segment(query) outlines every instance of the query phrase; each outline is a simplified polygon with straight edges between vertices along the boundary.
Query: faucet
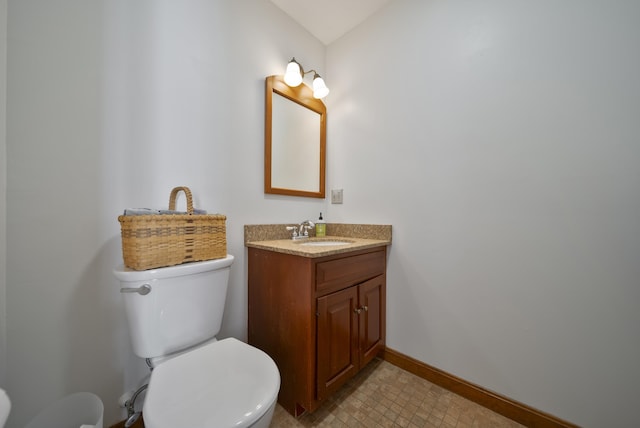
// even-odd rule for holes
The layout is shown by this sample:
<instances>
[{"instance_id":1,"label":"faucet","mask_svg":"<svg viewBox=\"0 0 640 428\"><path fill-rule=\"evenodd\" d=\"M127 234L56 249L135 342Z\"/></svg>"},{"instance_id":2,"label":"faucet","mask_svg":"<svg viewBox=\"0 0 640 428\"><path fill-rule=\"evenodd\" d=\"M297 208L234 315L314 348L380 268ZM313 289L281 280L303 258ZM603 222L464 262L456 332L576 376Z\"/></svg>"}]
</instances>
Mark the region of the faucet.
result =
<instances>
[{"instance_id":1,"label":"faucet","mask_svg":"<svg viewBox=\"0 0 640 428\"><path fill-rule=\"evenodd\" d=\"M309 229L311 229L315 226L313 222L309 220L304 220L306 221L301 222L299 226L299 231L298 233L299 237L307 237L308 239L309 233Z\"/></svg>"},{"instance_id":2,"label":"faucet","mask_svg":"<svg viewBox=\"0 0 640 428\"><path fill-rule=\"evenodd\" d=\"M299 226L287 226L286 229L292 232L292 240L306 239L310 238L309 237L309 230L316 226L312 221L308 220L300 222Z\"/></svg>"}]
</instances>

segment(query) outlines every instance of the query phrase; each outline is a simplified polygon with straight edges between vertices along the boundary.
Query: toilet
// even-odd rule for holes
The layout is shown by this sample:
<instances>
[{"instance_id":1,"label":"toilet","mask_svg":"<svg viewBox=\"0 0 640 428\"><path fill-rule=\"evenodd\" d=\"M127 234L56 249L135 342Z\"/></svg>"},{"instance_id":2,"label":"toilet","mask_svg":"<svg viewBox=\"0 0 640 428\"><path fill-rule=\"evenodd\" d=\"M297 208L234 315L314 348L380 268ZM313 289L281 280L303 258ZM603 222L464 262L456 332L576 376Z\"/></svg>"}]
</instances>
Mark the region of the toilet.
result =
<instances>
[{"instance_id":1,"label":"toilet","mask_svg":"<svg viewBox=\"0 0 640 428\"><path fill-rule=\"evenodd\" d=\"M4 390L0 388L0 428L4 427L5 422L8 418L11 408L11 403L9 398Z\"/></svg>"},{"instance_id":2,"label":"toilet","mask_svg":"<svg viewBox=\"0 0 640 428\"><path fill-rule=\"evenodd\" d=\"M134 353L145 360L152 369L143 409L145 428L174 428L178 426L200 428L250 427L267 428L272 418L280 386L280 374L273 360L262 351L234 338L216 339L221 326L227 290L230 267L234 259L230 254L225 258L142 271L136 271L120 266L113 271L120 282Z\"/></svg>"}]
</instances>

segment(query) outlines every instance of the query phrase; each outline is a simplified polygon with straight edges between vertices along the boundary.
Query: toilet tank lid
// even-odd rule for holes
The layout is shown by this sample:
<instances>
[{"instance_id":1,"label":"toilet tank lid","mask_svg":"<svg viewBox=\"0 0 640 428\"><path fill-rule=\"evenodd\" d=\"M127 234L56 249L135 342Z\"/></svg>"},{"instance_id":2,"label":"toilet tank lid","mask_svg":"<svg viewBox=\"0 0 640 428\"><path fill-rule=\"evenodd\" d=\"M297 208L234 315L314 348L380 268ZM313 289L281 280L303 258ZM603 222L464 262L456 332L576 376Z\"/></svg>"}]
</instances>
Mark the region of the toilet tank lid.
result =
<instances>
[{"instance_id":1,"label":"toilet tank lid","mask_svg":"<svg viewBox=\"0 0 640 428\"><path fill-rule=\"evenodd\" d=\"M160 268L138 271L128 268L121 264L113 270L114 275L121 281L126 282L132 282L166 278L170 278L200 273L215 270L219 270L230 266L234 260L234 255L228 254L223 258L198 262L194 262Z\"/></svg>"},{"instance_id":2,"label":"toilet tank lid","mask_svg":"<svg viewBox=\"0 0 640 428\"><path fill-rule=\"evenodd\" d=\"M160 427L192 426L205 427L248 427L262 417L276 401L280 386L280 376L277 367L271 358L262 351L233 338L228 338L207 345L167 361L155 367L151 375L143 410L144 417L149 426Z\"/></svg>"}]
</instances>

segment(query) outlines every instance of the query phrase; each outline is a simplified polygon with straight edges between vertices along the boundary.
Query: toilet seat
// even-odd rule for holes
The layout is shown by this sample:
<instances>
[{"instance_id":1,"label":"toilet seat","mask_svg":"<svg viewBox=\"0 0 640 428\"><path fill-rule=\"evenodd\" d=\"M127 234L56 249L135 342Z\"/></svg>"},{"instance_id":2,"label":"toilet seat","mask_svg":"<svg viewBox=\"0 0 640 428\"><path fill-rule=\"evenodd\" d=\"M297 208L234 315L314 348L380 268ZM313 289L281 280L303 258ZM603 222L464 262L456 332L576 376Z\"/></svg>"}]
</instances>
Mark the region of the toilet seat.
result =
<instances>
[{"instance_id":1,"label":"toilet seat","mask_svg":"<svg viewBox=\"0 0 640 428\"><path fill-rule=\"evenodd\" d=\"M204 346L166 361L156 367L152 371L143 409L143 415L146 428L174 428L179 426L197 428L246 427L250 426L266 413L275 402L280 386L280 378L278 370L272 359L262 351L233 338L227 338Z\"/></svg>"}]
</instances>

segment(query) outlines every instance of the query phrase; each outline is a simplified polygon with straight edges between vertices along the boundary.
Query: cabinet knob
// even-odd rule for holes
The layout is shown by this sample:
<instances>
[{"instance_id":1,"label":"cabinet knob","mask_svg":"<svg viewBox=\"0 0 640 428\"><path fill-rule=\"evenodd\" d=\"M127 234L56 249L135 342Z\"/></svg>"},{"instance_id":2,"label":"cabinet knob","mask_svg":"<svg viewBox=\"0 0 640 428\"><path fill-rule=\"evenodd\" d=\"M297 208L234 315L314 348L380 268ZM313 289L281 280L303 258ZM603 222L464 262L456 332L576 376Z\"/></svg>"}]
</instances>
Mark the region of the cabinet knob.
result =
<instances>
[{"instance_id":1,"label":"cabinet knob","mask_svg":"<svg viewBox=\"0 0 640 428\"><path fill-rule=\"evenodd\" d=\"M368 311L368 306L365 305L359 308L354 309L354 312L358 314L359 314L363 311Z\"/></svg>"}]
</instances>

